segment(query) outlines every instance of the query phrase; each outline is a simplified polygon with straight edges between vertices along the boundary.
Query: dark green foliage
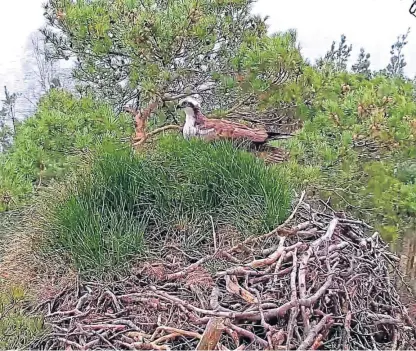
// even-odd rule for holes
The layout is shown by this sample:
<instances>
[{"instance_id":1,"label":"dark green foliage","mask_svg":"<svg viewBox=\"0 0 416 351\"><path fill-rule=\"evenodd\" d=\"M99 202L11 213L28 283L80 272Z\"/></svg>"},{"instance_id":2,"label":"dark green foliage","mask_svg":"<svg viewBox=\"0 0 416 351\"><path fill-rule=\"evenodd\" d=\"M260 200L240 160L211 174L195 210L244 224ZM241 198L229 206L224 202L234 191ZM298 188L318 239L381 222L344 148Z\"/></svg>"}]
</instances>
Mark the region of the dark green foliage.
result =
<instances>
[{"instance_id":1,"label":"dark green foliage","mask_svg":"<svg viewBox=\"0 0 416 351\"><path fill-rule=\"evenodd\" d=\"M360 75L340 73L321 74L317 73L311 77L316 94L312 108L311 118L305 122L301 131L292 139L285 143L290 150L292 159L288 166L299 186L307 186L325 199L331 196L331 205L341 210L347 210L377 226L387 239L396 239L402 228L412 225L412 218L416 218L416 187L413 180L416 175L413 161L416 157L416 104L413 99L413 87L411 83L401 79L378 75L370 80Z\"/></svg>"},{"instance_id":2,"label":"dark green foliage","mask_svg":"<svg viewBox=\"0 0 416 351\"><path fill-rule=\"evenodd\" d=\"M164 102L152 123L159 124L177 120L174 108L178 97L185 94L200 93L204 99L204 112L226 115L243 111L258 120L271 120L281 114L292 115L304 106L300 81L304 64L296 39L296 32L292 30L267 36L267 27L263 18L253 15L251 8L255 0L201 0L161 1L157 0L137 1L120 0L116 2L99 0L91 2L81 1L74 3L64 0L49 0L45 6L45 15L48 24L43 33L54 57L64 58L77 57L74 74L80 83L79 90L82 94L89 92L119 108L127 103L143 109L156 97Z\"/></svg>"},{"instance_id":3,"label":"dark green foliage","mask_svg":"<svg viewBox=\"0 0 416 351\"><path fill-rule=\"evenodd\" d=\"M51 198L47 218L49 237L47 248L58 252L86 274L124 267L132 258L140 256L146 248L152 250L156 244L182 230L186 232L188 250L197 251L196 235L211 240L212 236L211 217L215 225L230 225L243 235L260 234L273 228L286 217L290 206L290 192L286 179L278 169L265 167L262 161L242 150L236 150L232 144L223 142L211 144L198 140L187 141L177 135L160 138L153 152L145 156L136 155L128 149L105 148L93 163L88 176L84 174L68 188L58 203Z\"/></svg>"},{"instance_id":4,"label":"dark green foliage","mask_svg":"<svg viewBox=\"0 0 416 351\"><path fill-rule=\"evenodd\" d=\"M334 40L330 50L326 53L324 57L318 60L317 66L321 68L330 66L332 70L337 71L337 72L346 70L348 61L350 57L352 49L352 45L347 46L346 41L346 35L342 34L337 49L336 47L336 43Z\"/></svg>"},{"instance_id":5,"label":"dark green foliage","mask_svg":"<svg viewBox=\"0 0 416 351\"><path fill-rule=\"evenodd\" d=\"M10 93L6 86L4 88L5 98L2 102L2 107L0 111L0 153L6 150L10 147L13 136L15 134L18 123L16 117L16 113L15 109L16 101L18 94L14 93Z\"/></svg>"},{"instance_id":6,"label":"dark green foliage","mask_svg":"<svg viewBox=\"0 0 416 351\"><path fill-rule=\"evenodd\" d=\"M369 78L371 76L370 61L370 54L365 52L364 48L360 48L360 52L356 63L352 65L352 72L360 74L363 74L364 76Z\"/></svg>"},{"instance_id":7,"label":"dark green foliage","mask_svg":"<svg viewBox=\"0 0 416 351\"><path fill-rule=\"evenodd\" d=\"M187 89L194 89L203 84L209 82L213 73L228 72L228 61L233 57L241 43L247 40L259 39L266 34L266 27L262 19L251 14L251 6L254 0L196 1L192 0L168 1L151 0L141 1L79 1L75 3L65 0L49 0L45 6L45 15L48 25L43 31L54 55L60 58L77 58L75 76L84 83L82 87L118 105L122 105L133 99L147 102L156 93L182 94Z\"/></svg>"},{"instance_id":8,"label":"dark green foliage","mask_svg":"<svg viewBox=\"0 0 416 351\"><path fill-rule=\"evenodd\" d=\"M6 154L0 155L0 210L20 203L36 187L48 185L52 179L59 179L78 164L82 155L98 146L103 142L127 137L132 133L131 120L124 115L117 118L108 106L96 102L90 98L76 99L70 94L54 89L41 100L36 114L17 127L16 133L13 144ZM2 197L9 199L8 203L2 201Z\"/></svg>"},{"instance_id":9,"label":"dark green foliage","mask_svg":"<svg viewBox=\"0 0 416 351\"><path fill-rule=\"evenodd\" d=\"M414 160L408 160L401 163L398 163L396 168L394 172L398 179L405 184L416 184L416 160L412 159Z\"/></svg>"},{"instance_id":10,"label":"dark green foliage","mask_svg":"<svg viewBox=\"0 0 416 351\"><path fill-rule=\"evenodd\" d=\"M230 73L214 76L221 90L223 97L216 103L217 107L222 107L224 111L230 108L230 102L226 98L233 95L241 108L236 111L243 111L247 114L251 111L252 119L257 120L267 119L272 120L275 113L279 108L284 109L287 114L295 105L299 109L304 106L303 83L302 75L305 65L297 41L296 31L290 30L282 33L276 33L271 36L253 40L241 45L230 63L232 69Z\"/></svg>"},{"instance_id":11,"label":"dark green foliage","mask_svg":"<svg viewBox=\"0 0 416 351\"><path fill-rule=\"evenodd\" d=\"M406 33L402 35L397 37L397 41L391 46L391 50L390 52L391 56L390 61L386 69L386 73L390 76L395 77L403 77L404 75L403 69L407 64L404 57L403 51L404 47L408 44L407 39L410 32L410 27Z\"/></svg>"}]
</instances>

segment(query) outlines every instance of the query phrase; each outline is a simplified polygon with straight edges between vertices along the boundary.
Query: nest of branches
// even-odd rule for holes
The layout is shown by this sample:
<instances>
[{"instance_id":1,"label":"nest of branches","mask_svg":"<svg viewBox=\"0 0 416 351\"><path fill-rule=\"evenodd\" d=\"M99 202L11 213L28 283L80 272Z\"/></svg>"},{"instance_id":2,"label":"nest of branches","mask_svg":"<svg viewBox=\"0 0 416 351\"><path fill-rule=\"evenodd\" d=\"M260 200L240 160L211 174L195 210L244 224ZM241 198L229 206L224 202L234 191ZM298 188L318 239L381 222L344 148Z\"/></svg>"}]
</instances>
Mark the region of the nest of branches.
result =
<instances>
[{"instance_id":1,"label":"nest of branches","mask_svg":"<svg viewBox=\"0 0 416 351\"><path fill-rule=\"evenodd\" d=\"M413 320L400 298L396 280L401 277L397 267L398 258L390 252L380 236L364 223L333 212L313 210L301 197L292 214L285 223L269 233L222 245L214 230L211 251L197 260L190 256L177 261L172 255L154 261L142 262L131 276L110 285L88 282L66 289L52 299L44 302L37 307L44 311L51 332L32 346L43 349L91 349L172 350L194 349L201 350L285 349L302 350L366 349L381 350L414 349L416 328Z\"/></svg>"}]
</instances>

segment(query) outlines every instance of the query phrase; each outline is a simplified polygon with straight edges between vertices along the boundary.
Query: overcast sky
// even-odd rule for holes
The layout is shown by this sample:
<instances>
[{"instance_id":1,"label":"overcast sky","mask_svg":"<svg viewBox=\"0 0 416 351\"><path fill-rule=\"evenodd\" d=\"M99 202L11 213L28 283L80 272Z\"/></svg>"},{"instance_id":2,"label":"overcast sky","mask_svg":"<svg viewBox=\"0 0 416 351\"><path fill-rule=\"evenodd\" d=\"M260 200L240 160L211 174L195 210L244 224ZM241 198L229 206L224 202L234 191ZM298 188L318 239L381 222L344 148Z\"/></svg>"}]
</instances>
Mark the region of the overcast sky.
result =
<instances>
[{"instance_id":1,"label":"overcast sky","mask_svg":"<svg viewBox=\"0 0 416 351\"><path fill-rule=\"evenodd\" d=\"M404 71L412 77L416 74L416 17L412 16L408 11L413 0L259 0L254 8L256 12L270 17L268 22L272 31L285 30L291 28L297 29L304 56L315 59L324 54L330 47L333 40L339 41L341 34L345 34L348 42L353 45L353 59L358 55L360 47L364 47L371 55L372 68L379 69L383 68L388 64L391 45L395 42L397 35L404 34L410 26L411 31L405 53L408 66Z\"/></svg>"},{"instance_id":2,"label":"overcast sky","mask_svg":"<svg viewBox=\"0 0 416 351\"><path fill-rule=\"evenodd\" d=\"M416 73L416 18L409 14L408 10L413 0L263 0L259 0L255 6L254 11L270 17L268 22L272 31L285 30L291 28L297 29L304 56L315 59L327 51L333 40L338 40L343 32L354 48L353 56L356 57L361 46L371 53L372 68L379 69L385 67L389 59L389 50L397 35L405 33L408 27L414 27L414 31L409 35L409 44L405 51L408 66L405 70L407 74L413 77ZM10 84L21 68L21 61L29 34L42 25L43 21L41 4L44 0L0 0L0 86Z\"/></svg>"}]
</instances>

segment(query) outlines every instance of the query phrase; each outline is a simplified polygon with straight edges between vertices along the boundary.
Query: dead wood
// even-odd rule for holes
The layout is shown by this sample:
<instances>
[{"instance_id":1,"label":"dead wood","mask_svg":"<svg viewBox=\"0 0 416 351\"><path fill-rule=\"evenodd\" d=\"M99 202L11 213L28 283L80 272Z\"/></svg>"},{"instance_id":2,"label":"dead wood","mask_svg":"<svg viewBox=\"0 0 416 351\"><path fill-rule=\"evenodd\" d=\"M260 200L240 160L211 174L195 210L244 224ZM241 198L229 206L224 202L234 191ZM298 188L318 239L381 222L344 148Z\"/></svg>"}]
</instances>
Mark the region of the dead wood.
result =
<instances>
[{"instance_id":1,"label":"dead wood","mask_svg":"<svg viewBox=\"0 0 416 351\"><path fill-rule=\"evenodd\" d=\"M196 350L200 351L207 350L207 351L211 350L215 350L220 340L222 334L225 328L224 323L224 319L220 318L211 318L207 325L200 341L196 348Z\"/></svg>"},{"instance_id":2,"label":"dead wood","mask_svg":"<svg viewBox=\"0 0 416 351\"><path fill-rule=\"evenodd\" d=\"M157 110L161 102L159 98L157 98L156 101L151 102L148 106L141 111L133 109L133 108L128 106L124 107L124 111L129 113L134 117L135 134L132 139L132 145L136 148L143 144L151 137L162 132L169 130L180 130L183 128L178 125L167 125L156 129L149 132L146 131L147 127L147 123L149 118L153 112Z\"/></svg>"},{"instance_id":3,"label":"dead wood","mask_svg":"<svg viewBox=\"0 0 416 351\"><path fill-rule=\"evenodd\" d=\"M402 303L394 277L399 272L397 257L388 250L381 237L362 221L337 216L327 207L316 209L305 203L303 193L285 224L265 234L255 235L238 243L222 244L213 225L212 245L192 255L181 255L177 261L158 259L157 264L165 274L155 275L145 268L107 287L85 283L61 293L36 307L45 313L46 322L52 331L32 347L55 350L69 348L82 350L115 349L144 350L181 350L185 349L214 350L272 349L277 350L340 350L373 349L382 350L415 349L416 330L413 312ZM184 251L180 247L172 255Z\"/></svg>"}]
</instances>

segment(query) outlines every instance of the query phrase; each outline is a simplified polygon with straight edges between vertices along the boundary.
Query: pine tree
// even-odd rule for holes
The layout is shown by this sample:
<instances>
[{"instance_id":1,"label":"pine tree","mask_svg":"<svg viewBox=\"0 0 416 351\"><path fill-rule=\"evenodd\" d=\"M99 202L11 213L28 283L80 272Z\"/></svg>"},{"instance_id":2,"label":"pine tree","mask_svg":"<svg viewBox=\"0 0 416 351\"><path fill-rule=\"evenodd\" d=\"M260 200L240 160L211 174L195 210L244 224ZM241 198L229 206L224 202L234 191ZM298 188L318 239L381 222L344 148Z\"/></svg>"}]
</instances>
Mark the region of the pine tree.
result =
<instances>
[{"instance_id":1,"label":"pine tree","mask_svg":"<svg viewBox=\"0 0 416 351\"><path fill-rule=\"evenodd\" d=\"M17 93L10 93L6 86L4 86L5 99L2 100L3 106L0 112L0 151L6 150L11 144L12 139L14 134L15 134L18 121L16 117L16 110L15 106L18 95Z\"/></svg>"},{"instance_id":2,"label":"pine tree","mask_svg":"<svg viewBox=\"0 0 416 351\"><path fill-rule=\"evenodd\" d=\"M402 35L397 37L397 41L391 46L391 50L390 52L391 56L390 61L386 68L386 75L394 77L403 77L404 73L403 69L407 64L403 52L404 47L408 44L407 38L410 32L410 28L408 28L407 32Z\"/></svg>"},{"instance_id":3,"label":"pine tree","mask_svg":"<svg viewBox=\"0 0 416 351\"><path fill-rule=\"evenodd\" d=\"M356 63L352 65L352 71L355 73L362 74L366 76L368 78L370 78L371 74L370 63L370 54L365 52L364 48L360 48L360 52Z\"/></svg>"},{"instance_id":4,"label":"pine tree","mask_svg":"<svg viewBox=\"0 0 416 351\"><path fill-rule=\"evenodd\" d=\"M332 42L330 50L326 53L324 57L317 60L317 68L329 67L338 72L346 70L348 61L351 55L352 45L347 46L346 39L346 35L342 34L337 49L336 46L336 42L334 41Z\"/></svg>"},{"instance_id":5,"label":"pine tree","mask_svg":"<svg viewBox=\"0 0 416 351\"><path fill-rule=\"evenodd\" d=\"M7 123L6 118L6 114L4 110L4 108L3 107L1 111L0 109L0 152L3 152L9 148L11 144L11 138L12 132L10 127Z\"/></svg>"},{"instance_id":6,"label":"pine tree","mask_svg":"<svg viewBox=\"0 0 416 351\"><path fill-rule=\"evenodd\" d=\"M164 118L174 118L175 113L172 101L184 96L198 93L204 100L204 110L215 110L221 113L239 112L235 106L249 114L259 105L278 120L277 108L290 109L297 107L300 102L292 101L301 95L292 93L297 88L288 84L301 77L303 60L296 42L296 31L267 36L266 20L252 14L251 9L254 0L192 0L100 1L71 3L65 0L49 0L45 7L45 14L48 24L42 31L55 58L76 59L74 77L82 83L78 89L82 94L90 92L120 108L128 103L141 108L157 97L164 102ZM289 90L284 92L283 85L287 86Z\"/></svg>"},{"instance_id":7,"label":"pine tree","mask_svg":"<svg viewBox=\"0 0 416 351\"><path fill-rule=\"evenodd\" d=\"M76 59L75 78L84 83L83 90L91 91L112 102L122 105L129 101L148 100L156 94L173 96L188 92L208 91L213 72L222 73L229 71L229 62L235 55L241 44L245 42L255 45L255 41L266 34L266 26L263 19L250 13L253 0L200 1L188 0L180 1L160 0L132 1L128 0L114 1L79 1L72 3L65 0L49 0L45 7L45 14L48 24L42 31L51 47L56 58Z\"/></svg>"}]
</instances>

